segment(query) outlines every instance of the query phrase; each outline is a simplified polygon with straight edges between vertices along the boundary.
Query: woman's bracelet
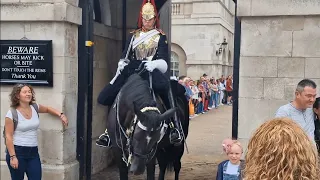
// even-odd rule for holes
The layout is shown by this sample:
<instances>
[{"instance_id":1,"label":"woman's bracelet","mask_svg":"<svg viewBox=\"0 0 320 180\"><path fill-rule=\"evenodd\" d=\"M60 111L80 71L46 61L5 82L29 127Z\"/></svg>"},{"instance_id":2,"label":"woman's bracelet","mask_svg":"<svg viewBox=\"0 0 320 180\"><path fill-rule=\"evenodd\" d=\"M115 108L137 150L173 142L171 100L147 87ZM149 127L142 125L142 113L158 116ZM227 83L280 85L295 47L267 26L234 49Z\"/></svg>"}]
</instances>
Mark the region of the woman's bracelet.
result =
<instances>
[{"instance_id":1,"label":"woman's bracelet","mask_svg":"<svg viewBox=\"0 0 320 180\"><path fill-rule=\"evenodd\" d=\"M61 119L62 115L63 115L65 114L61 112L59 116Z\"/></svg>"},{"instance_id":2,"label":"woman's bracelet","mask_svg":"<svg viewBox=\"0 0 320 180\"><path fill-rule=\"evenodd\" d=\"M16 157L16 155L12 155L11 154L10 159L14 159L12 158Z\"/></svg>"}]
</instances>

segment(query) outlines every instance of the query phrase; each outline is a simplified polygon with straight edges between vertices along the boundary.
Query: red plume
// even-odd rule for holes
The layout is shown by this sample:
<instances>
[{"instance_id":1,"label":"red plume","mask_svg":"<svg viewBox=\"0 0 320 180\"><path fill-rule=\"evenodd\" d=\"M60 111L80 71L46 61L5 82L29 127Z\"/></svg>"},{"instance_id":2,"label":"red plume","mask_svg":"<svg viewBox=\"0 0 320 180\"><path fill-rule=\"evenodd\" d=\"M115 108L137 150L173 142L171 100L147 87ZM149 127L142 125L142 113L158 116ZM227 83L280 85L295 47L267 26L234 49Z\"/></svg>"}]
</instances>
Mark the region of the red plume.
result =
<instances>
[{"instance_id":1,"label":"red plume","mask_svg":"<svg viewBox=\"0 0 320 180\"><path fill-rule=\"evenodd\" d=\"M154 0L150 0L150 2L153 6L155 11L156 16L155 17L155 24L156 28L159 28L159 19L157 10L156 5ZM149 1L147 0L143 0L143 2L139 13L138 24L138 28L142 28L142 7Z\"/></svg>"}]
</instances>

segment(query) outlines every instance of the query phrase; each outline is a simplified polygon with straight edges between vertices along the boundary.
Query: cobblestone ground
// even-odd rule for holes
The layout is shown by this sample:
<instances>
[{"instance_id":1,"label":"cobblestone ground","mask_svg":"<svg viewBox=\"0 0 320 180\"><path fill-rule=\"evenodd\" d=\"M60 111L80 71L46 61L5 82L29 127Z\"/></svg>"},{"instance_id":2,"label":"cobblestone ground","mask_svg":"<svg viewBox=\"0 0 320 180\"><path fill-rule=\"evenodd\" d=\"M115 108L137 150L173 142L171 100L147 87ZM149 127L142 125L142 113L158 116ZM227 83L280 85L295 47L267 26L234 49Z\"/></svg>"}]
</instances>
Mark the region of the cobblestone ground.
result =
<instances>
[{"instance_id":1,"label":"cobblestone ground","mask_svg":"<svg viewBox=\"0 0 320 180\"><path fill-rule=\"evenodd\" d=\"M226 158L222 153L221 141L225 138L231 136L231 128L232 106L222 106L217 109L214 109L204 114L194 118L190 122L190 127L189 134L187 140L189 150L189 154L186 151L182 159L182 166L180 174L180 180L211 180L215 179L216 174L217 164ZM118 172L116 167L109 167L104 171L93 176L92 180L118 180ZM130 176L129 180L146 180L145 175L140 176ZM166 175L166 180L174 180L174 173ZM158 176L158 172L156 172L156 177Z\"/></svg>"}]
</instances>

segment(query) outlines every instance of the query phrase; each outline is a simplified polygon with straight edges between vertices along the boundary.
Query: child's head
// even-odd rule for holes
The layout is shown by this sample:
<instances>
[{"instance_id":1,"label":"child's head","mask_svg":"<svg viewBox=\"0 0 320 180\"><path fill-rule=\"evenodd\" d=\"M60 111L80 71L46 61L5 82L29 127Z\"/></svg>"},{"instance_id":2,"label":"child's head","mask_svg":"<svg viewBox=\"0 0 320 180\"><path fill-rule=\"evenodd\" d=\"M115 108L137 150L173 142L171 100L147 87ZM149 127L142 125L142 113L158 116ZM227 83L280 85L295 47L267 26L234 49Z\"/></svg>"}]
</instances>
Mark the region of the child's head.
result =
<instances>
[{"instance_id":1,"label":"child's head","mask_svg":"<svg viewBox=\"0 0 320 180\"><path fill-rule=\"evenodd\" d=\"M235 164L239 163L239 162L241 158L242 152L243 154L243 149L239 141L230 139L225 139L223 142L223 149L227 155L231 163Z\"/></svg>"}]
</instances>

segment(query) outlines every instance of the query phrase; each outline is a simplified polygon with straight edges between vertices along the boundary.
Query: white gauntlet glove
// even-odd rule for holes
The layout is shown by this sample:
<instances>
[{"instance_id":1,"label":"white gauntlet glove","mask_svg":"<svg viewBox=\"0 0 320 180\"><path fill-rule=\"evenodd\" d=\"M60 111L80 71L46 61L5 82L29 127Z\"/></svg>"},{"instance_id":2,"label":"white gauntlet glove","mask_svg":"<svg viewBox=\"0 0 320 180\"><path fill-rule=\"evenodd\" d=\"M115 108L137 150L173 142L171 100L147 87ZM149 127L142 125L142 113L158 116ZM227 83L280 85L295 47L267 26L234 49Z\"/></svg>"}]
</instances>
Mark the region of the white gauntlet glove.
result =
<instances>
[{"instance_id":1,"label":"white gauntlet glove","mask_svg":"<svg viewBox=\"0 0 320 180\"><path fill-rule=\"evenodd\" d=\"M124 68L124 67L128 65L130 61L127 59L120 59L118 63L118 65L117 72L121 72Z\"/></svg>"},{"instance_id":2,"label":"white gauntlet glove","mask_svg":"<svg viewBox=\"0 0 320 180\"><path fill-rule=\"evenodd\" d=\"M165 73L166 72L168 67L166 61L162 59L157 59L159 60L147 61L145 65L145 66L148 71L151 72L155 69L157 69L163 73Z\"/></svg>"},{"instance_id":3,"label":"white gauntlet glove","mask_svg":"<svg viewBox=\"0 0 320 180\"><path fill-rule=\"evenodd\" d=\"M120 59L118 63L118 66L116 74L112 80L111 79L110 84L113 84L117 78L121 73L121 72L125 67L126 66L129 64L130 60L126 59Z\"/></svg>"}]
</instances>

